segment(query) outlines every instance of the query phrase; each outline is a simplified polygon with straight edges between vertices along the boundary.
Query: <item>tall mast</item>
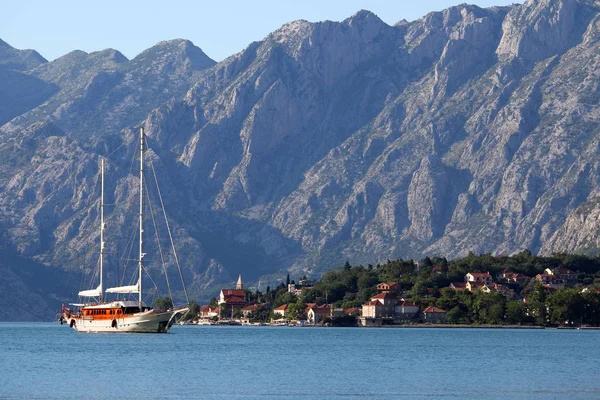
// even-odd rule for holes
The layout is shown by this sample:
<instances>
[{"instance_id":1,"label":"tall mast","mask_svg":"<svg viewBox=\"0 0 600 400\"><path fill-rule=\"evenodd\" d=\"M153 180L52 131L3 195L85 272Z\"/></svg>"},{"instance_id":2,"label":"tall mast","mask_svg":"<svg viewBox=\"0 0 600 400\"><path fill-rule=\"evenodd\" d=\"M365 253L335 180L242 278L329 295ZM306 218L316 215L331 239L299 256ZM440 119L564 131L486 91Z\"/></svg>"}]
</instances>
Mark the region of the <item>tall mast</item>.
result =
<instances>
[{"instance_id":1,"label":"tall mast","mask_svg":"<svg viewBox=\"0 0 600 400\"><path fill-rule=\"evenodd\" d=\"M139 278L138 282L139 298L139 302L140 312L142 309L142 283L143 257L144 255L142 247L143 237L143 197L144 193L143 188L143 178L144 156L144 129L142 126L140 129L140 191L139 189L140 197L139 224Z\"/></svg>"},{"instance_id":2,"label":"tall mast","mask_svg":"<svg viewBox=\"0 0 600 400\"><path fill-rule=\"evenodd\" d=\"M100 302L104 301L103 300L103 258L105 246L104 237L104 231L105 227L104 218L104 160L102 157L101 162L101 193L100 214L101 218L100 237L100 285L99 289L100 293Z\"/></svg>"}]
</instances>

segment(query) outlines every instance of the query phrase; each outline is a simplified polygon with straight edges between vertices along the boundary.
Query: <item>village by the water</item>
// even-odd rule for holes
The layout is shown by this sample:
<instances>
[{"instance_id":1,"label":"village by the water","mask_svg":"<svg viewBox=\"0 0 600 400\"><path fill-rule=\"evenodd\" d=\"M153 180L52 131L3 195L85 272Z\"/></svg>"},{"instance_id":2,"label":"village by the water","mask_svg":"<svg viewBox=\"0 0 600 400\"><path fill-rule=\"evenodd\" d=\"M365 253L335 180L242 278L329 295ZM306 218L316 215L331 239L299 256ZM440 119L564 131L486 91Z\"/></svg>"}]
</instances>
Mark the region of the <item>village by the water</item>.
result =
<instances>
[{"instance_id":1,"label":"village by the water","mask_svg":"<svg viewBox=\"0 0 600 400\"><path fill-rule=\"evenodd\" d=\"M182 323L209 325L333 326L352 326L367 327L390 326L449 326L453 325L547 327L594 327L600 324L600 280L597 269L598 260L583 256L561 255L550 257L535 257L526 251L511 257L483 255L479 256L472 255L452 265L444 258L426 258L419 263L411 260L398 260L375 266L351 266L348 262L342 267L326 272L319 281L304 276L296 280L288 274L275 288L267 287L264 292L245 288L242 274L234 287L221 289L218 296L211 299L210 304L194 307Z\"/></svg>"}]
</instances>

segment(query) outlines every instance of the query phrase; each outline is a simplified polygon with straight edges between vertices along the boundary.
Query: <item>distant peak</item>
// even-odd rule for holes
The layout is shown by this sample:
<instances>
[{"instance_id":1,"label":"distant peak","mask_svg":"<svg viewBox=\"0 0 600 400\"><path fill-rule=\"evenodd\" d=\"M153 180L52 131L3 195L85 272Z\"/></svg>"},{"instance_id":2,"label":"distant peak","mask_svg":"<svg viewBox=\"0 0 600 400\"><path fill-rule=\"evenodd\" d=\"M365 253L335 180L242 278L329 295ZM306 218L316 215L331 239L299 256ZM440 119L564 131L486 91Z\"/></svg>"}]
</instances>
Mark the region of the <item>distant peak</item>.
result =
<instances>
[{"instance_id":1,"label":"distant peak","mask_svg":"<svg viewBox=\"0 0 600 400\"><path fill-rule=\"evenodd\" d=\"M351 25L356 23L373 22L384 24L384 23L377 15L370 11L364 9L359 11L342 22Z\"/></svg>"},{"instance_id":2,"label":"distant peak","mask_svg":"<svg viewBox=\"0 0 600 400\"><path fill-rule=\"evenodd\" d=\"M180 38L179 38L174 39L161 41L156 44L156 46L193 46L195 47L193 43L189 40Z\"/></svg>"},{"instance_id":3,"label":"distant peak","mask_svg":"<svg viewBox=\"0 0 600 400\"><path fill-rule=\"evenodd\" d=\"M142 60L154 59L157 57L162 57L166 54L176 55L174 56L179 59L185 58L191 61L193 68L198 69L202 69L210 67L217 63L202 51L202 49L194 45L191 41L186 39L176 38L176 39L161 41L150 48L145 50L134 58L137 62L145 62Z\"/></svg>"},{"instance_id":4,"label":"distant peak","mask_svg":"<svg viewBox=\"0 0 600 400\"><path fill-rule=\"evenodd\" d=\"M373 17L378 18L377 15L372 12L371 11L362 9L363 10L360 10L350 17L348 18L351 20L355 20L371 18Z\"/></svg>"},{"instance_id":5,"label":"distant peak","mask_svg":"<svg viewBox=\"0 0 600 400\"><path fill-rule=\"evenodd\" d=\"M99 51L90 53L90 55L92 55L100 58L104 58L112 60L117 63L127 62L129 60L122 53L117 50L110 48Z\"/></svg>"}]
</instances>

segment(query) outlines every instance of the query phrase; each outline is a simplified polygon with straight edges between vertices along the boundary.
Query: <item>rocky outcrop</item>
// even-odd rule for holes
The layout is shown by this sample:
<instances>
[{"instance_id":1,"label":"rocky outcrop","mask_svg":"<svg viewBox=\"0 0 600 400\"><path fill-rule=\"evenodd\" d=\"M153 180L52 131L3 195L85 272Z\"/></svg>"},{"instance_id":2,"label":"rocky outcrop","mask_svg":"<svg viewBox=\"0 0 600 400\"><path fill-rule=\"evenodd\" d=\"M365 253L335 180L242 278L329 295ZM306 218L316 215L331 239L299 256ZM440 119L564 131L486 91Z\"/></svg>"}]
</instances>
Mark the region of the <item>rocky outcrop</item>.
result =
<instances>
[{"instance_id":1,"label":"rocky outcrop","mask_svg":"<svg viewBox=\"0 0 600 400\"><path fill-rule=\"evenodd\" d=\"M545 254L550 254L557 251L566 252L577 252L592 255L597 255L600 249L600 229L597 228L600 224L600 208L598 199L593 199L574 210L568 217L560 229L555 232L542 246L540 253Z\"/></svg>"},{"instance_id":2,"label":"rocky outcrop","mask_svg":"<svg viewBox=\"0 0 600 400\"><path fill-rule=\"evenodd\" d=\"M556 54L560 54L566 51L581 40L581 36L595 12L586 2L575 0L528 0L521 6L514 7L508 14L502 25L503 36L496 53L501 57L519 57L531 61L539 61Z\"/></svg>"}]
</instances>

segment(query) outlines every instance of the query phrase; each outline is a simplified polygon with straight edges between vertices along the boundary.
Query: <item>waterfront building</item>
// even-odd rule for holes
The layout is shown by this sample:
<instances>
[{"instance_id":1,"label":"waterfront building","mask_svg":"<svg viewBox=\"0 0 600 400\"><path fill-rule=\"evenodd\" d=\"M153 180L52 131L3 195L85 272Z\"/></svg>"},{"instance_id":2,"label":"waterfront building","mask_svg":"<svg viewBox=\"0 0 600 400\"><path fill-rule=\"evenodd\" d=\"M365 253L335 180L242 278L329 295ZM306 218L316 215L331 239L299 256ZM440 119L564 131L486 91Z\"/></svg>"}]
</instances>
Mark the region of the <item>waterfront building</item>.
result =
<instances>
[{"instance_id":1,"label":"waterfront building","mask_svg":"<svg viewBox=\"0 0 600 400\"><path fill-rule=\"evenodd\" d=\"M445 323L446 321L446 311L438 308L436 307L431 306L423 310L424 321L430 323Z\"/></svg>"},{"instance_id":2,"label":"waterfront building","mask_svg":"<svg viewBox=\"0 0 600 400\"><path fill-rule=\"evenodd\" d=\"M225 304L233 309L239 309L243 308L247 305L246 298L246 294L244 288L241 274L240 273L235 289L221 289L219 297L218 304L219 305Z\"/></svg>"},{"instance_id":3,"label":"waterfront building","mask_svg":"<svg viewBox=\"0 0 600 400\"><path fill-rule=\"evenodd\" d=\"M218 307L211 307L207 305L205 305L200 307L200 318L205 319L211 318L219 315L219 311Z\"/></svg>"},{"instance_id":4,"label":"waterfront building","mask_svg":"<svg viewBox=\"0 0 600 400\"><path fill-rule=\"evenodd\" d=\"M307 322L311 324L318 324L326 317L331 317L331 306L326 304L321 306L316 305L310 306L312 307L307 307Z\"/></svg>"},{"instance_id":5,"label":"waterfront building","mask_svg":"<svg viewBox=\"0 0 600 400\"><path fill-rule=\"evenodd\" d=\"M274 309L273 310L273 317L274 319L278 319L285 318L285 315L288 308L288 304L284 304L284 305L278 307Z\"/></svg>"},{"instance_id":6,"label":"waterfront building","mask_svg":"<svg viewBox=\"0 0 600 400\"><path fill-rule=\"evenodd\" d=\"M250 313L251 313L257 310L259 307L264 306L266 306L263 304L254 304L245 307L241 309L242 314L244 318L248 318Z\"/></svg>"}]
</instances>

